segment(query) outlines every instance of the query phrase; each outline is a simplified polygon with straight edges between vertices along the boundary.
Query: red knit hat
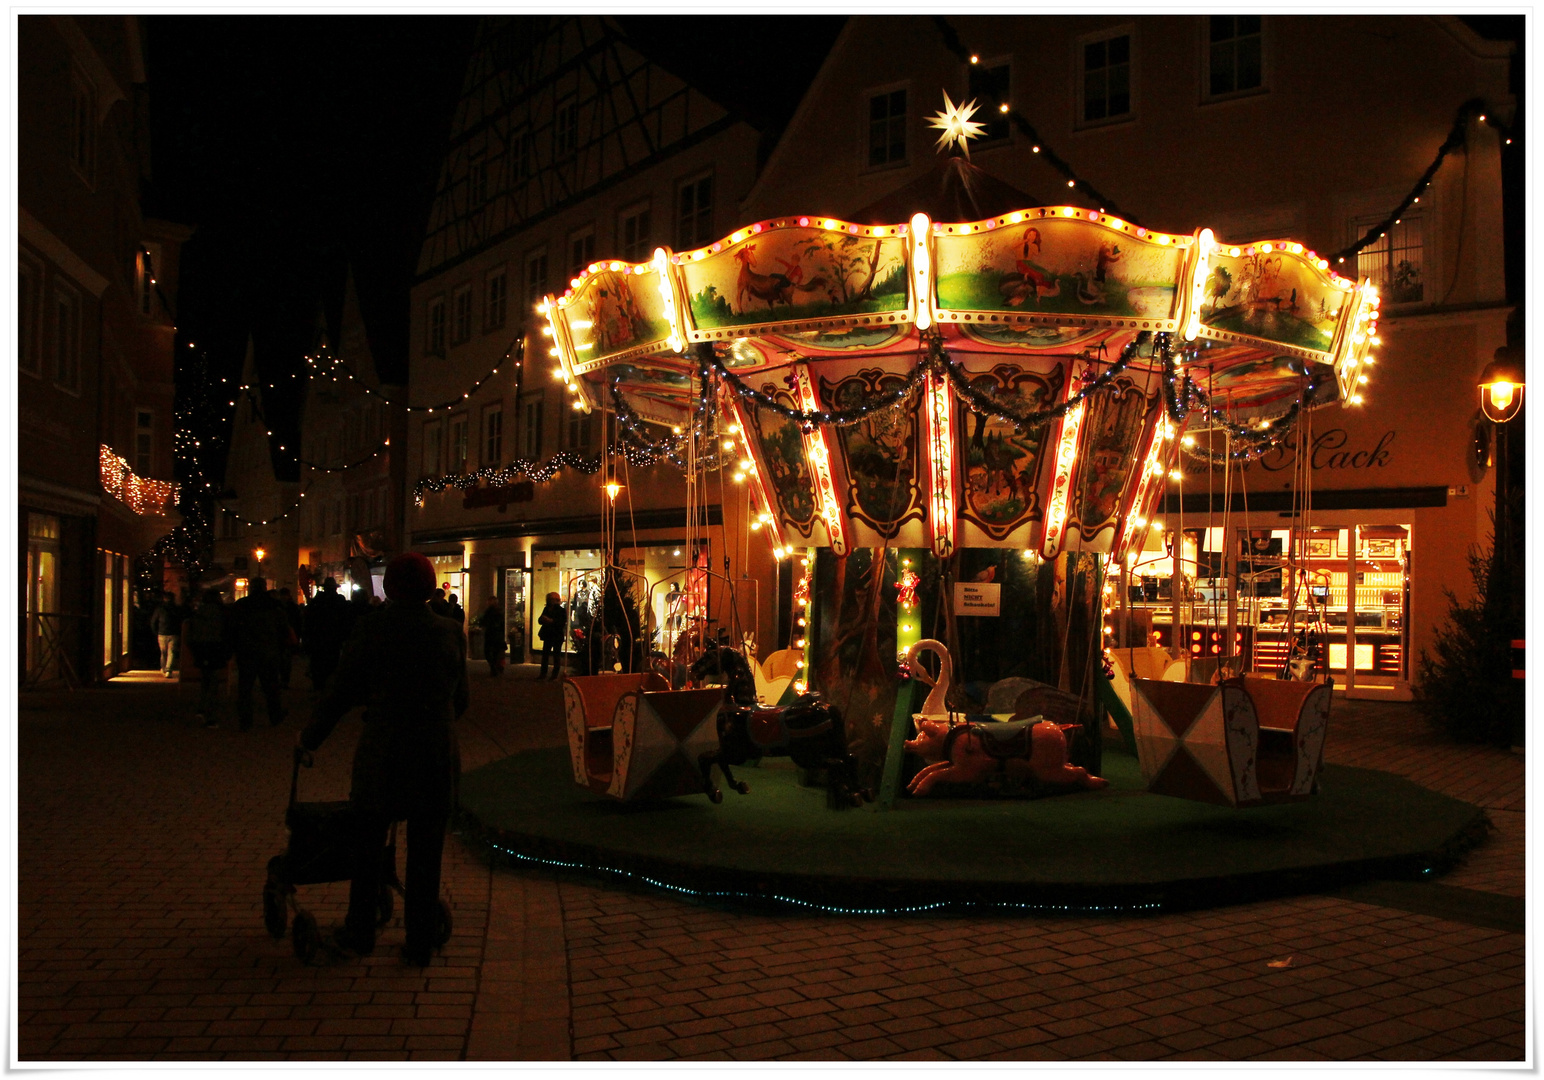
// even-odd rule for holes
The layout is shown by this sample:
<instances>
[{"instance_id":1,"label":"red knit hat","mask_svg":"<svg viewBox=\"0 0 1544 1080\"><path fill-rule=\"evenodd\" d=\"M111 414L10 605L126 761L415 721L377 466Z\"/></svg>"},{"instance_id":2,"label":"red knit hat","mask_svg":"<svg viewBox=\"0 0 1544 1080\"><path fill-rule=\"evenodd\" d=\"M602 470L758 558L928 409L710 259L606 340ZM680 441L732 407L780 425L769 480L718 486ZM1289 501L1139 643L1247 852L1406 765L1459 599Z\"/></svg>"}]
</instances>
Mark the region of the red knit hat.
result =
<instances>
[{"instance_id":1,"label":"red knit hat","mask_svg":"<svg viewBox=\"0 0 1544 1080\"><path fill-rule=\"evenodd\" d=\"M425 556L416 552L407 552L391 560L384 573L383 586L388 599L401 602L425 602L434 594L436 577L433 566Z\"/></svg>"}]
</instances>

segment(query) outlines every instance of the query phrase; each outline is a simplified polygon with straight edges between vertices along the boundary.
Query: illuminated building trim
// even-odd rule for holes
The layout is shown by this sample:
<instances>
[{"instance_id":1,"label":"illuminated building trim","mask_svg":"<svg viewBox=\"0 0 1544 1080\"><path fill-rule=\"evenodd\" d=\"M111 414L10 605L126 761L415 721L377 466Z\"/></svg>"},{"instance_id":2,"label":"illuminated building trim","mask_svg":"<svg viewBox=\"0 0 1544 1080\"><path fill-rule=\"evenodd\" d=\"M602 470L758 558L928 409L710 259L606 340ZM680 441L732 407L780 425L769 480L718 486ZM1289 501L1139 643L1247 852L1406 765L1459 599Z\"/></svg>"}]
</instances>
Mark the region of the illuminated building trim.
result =
<instances>
[{"instance_id":1,"label":"illuminated building trim","mask_svg":"<svg viewBox=\"0 0 1544 1080\"><path fill-rule=\"evenodd\" d=\"M846 555L847 545L843 520L832 477L830 464L831 456L824 430L820 425L810 425L803 432L805 451L821 499L822 511L831 548L837 555ZM820 409L807 363L801 362L792 365L801 409L806 412L814 412Z\"/></svg>"}]
</instances>

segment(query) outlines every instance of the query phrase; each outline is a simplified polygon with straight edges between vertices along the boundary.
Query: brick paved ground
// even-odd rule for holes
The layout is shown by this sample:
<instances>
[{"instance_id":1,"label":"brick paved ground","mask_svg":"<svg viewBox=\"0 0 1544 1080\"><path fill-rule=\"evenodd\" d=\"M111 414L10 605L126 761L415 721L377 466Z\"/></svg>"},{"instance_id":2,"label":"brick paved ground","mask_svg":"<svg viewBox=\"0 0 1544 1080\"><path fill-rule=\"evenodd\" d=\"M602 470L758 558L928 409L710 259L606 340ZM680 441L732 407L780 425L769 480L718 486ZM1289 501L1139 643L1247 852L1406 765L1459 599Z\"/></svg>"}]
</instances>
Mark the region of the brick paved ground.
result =
<instances>
[{"instance_id":1,"label":"brick paved ground","mask_svg":"<svg viewBox=\"0 0 1544 1080\"><path fill-rule=\"evenodd\" d=\"M190 719L195 689L152 679L75 694L24 694L19 715L19 1038L13 1045L21 1059L499 1059L624 1058L1391 1059L1522 1060L1524 1045L1524 939L1513 919L1467 917L1463 901L1523 896L1523 764L1516 754L1442 744L1399 706L1337 702L1329 759L1387 769L1488 808L1498 832L1440 886L1397 886L1388 904L1344 893L1137 919L890 919L749 915L488 865L455 839L446 845L445 887L457 927L447 950L425 971L399 966L400 921L384 932L376 957L307 968L261 929L260 890L266 859L283 849L289 749L307 695L290 692L295 719L278 729L204 731ZM467 768L561 738L555 688L506 679L494 684L479 669L461 739ZM357 721L347 721L302 779L304 799L342 798ZM346 885L302 886L300 898L325 927L341 921ZM1420 899L1441 892L1443 916Z\"/></svg>"}]
</instances>

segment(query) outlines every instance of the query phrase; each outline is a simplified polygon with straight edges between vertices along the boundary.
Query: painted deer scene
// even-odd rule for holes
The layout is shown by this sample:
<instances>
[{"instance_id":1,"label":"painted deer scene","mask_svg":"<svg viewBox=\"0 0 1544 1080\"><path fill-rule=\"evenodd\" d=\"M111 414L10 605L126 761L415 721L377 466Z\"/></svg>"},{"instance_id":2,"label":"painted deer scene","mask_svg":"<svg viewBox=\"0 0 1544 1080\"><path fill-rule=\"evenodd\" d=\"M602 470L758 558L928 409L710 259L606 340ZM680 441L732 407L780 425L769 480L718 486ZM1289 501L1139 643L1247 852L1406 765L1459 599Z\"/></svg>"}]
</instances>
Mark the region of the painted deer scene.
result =
<instances>
[{"instance_id":1,"label":"painted deer scene","mask_svg":"<svg viewBox=\"0 0 1544 1080\"><path fill-rule=\"evenodd\" d=\"M957 429L961 443L962 514L996 539L1002 539L1027 518L1038 516L1037 479L1046 428L1021 433L1012 423L970 410L962 405L958 409ZM1047 378L1002 367L972 378L973 385L1015 411L1034 412L1052 403L1063 381L1059 367Z\"/></svg>"},{"instance_id":2,"label":"painted deer scene","mask_svg":"<svg viewBox=\"0 0 1544 1080\"><path fill-rule=\"evenodd\" d=\"M904 246L902 239L859 237L827 230L794 228L760 235L722 253L684 266L693 318L698 328L706 328L904 310L907 300Z\"/></svg>"},{"instance_id":3,"label":"painted deer scene","mask_svg":"<svg viewBox=\"0 0 1544 1080\"><path fill-rule=\"evenodd\" d=\"M885 536L892 536L915 509L920 516L916 478L918 425L916 408L903 407L879 411L859 423L837 430L846 463L854 516L860 517ZM849 410L876 396L893 391L905 382L903 376L868 369L833 386L823 386L828 407Z\"/></svg>"},{"instance_id":4,"label":"painted deer scene","mask_svg":"<svg viewBox=\"0 0 1544 1080\"><path fill-rule=\"evenodd\" d=\"M1065 313L1162 318L1171 316L1181 255L1174 247L1153 245L1117 231L1049 219L1037 219L1031 223L1008 226L989 234L938 238L937 304L945 309Z\"/></svg>"}]
</instances>

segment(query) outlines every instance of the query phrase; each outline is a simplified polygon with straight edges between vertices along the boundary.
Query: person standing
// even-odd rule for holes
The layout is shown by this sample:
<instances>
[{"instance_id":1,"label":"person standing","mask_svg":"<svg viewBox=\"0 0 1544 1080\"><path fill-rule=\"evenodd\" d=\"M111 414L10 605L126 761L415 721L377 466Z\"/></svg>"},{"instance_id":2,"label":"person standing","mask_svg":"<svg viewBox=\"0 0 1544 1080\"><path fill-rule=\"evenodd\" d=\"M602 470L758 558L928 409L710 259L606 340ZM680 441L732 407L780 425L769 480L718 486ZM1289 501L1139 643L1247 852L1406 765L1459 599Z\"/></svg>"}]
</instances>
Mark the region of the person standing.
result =
<instances>
[{"instance_id":1,"label":"person standing","mask_svg":"<svg viewBox=\"0 0 1544 1080\"><path fill-rule=\"evenodd\" d=\"M453 618L464 627L466 620L465 611L461 605L457 595L453 593L448 596L448 604L450 617Z\"/></svg>"},{"instance_id":2,"label":"person standing","mask_svg":"<svg viewBox=\"0 0 1544 1080\"><path fill-rule=\"evenodd\" d=\"M346 635L349 614L347 601L339 595L336 578L329 576L323 582L322 588L304 609L304 639L309 658L309 675L314 689L320 693L336 668Z\"/></svg>"},{"instance_id":3,"label":"person standing","mask_svg":"<svg viewBox=\"0 0 1544 1080\"><path fill-rule=\"evenodd\" d=\"M289 634L287 619L279 603L267 590L265 579L253 577L248 595L234 604L231 610L233 620L232 635L238 670L237 713L240 730L247 731L252 727L254 713L252 695L255 682L262 684L270 724L276 726L284 719L279 682L279 667L282 650L287 647Z\"/></svg>"},{"instance_id":4,"label":"person standing","mask_svg":"<svg viewBox=\"0 0 1544 1080\"><path fill-rule=\"evenodd\" d=\"M286 617L286 623L290 631L280 657L279 676L281 689L289 689L294 654L299 646L302 613L300 607L287 587L279 589L278 598L280 606Z\"/></svg>"},{"instance_id":5,"label":"person standing","mask_svg":"<svg viewBox=\"0 0 1544 1080\"><path fill-rule=\"evenodd\" d=\"M477 622L483 631L483 653L488 664L490 676L497 677L501 675L505 662L506 639L505 634L504 614L496 594L489 598L488 605Z\"/></svg>"},{"instance_id":6,"label":"person standing","mask_svg":"<svg viewBox=\"0 0 1544 1080\"><path fill-rule=\"evenodd\" d=\"M453 722L465 712L468 702L465 634L460 626L432 613L427 602L435 591L433 567L423 555L411 551L392 560L383 577L388 603L368 613L346 643L337 670L308 725L297 738L297 753L319 749L345 714L362 704L364 725L353 760L350 800L356 817L354 870L345 924L333 932L333 943L346 954L368 956L374 949L384 843L390 823L405 819L407 850L404 915L406 939L401 958L410 965L425 966L438 942L441 859L460 761Z\"/></svg>"},{"instance_id":7,"label":"person standing","mask_svg":"<svg viewBox=\"0 0 1544 1080\"><path fill-rule=\"evenodd\" d=\"M538 637L543 642L542 659L539 679L547 678L549 657L552 662L552 680L560 678L562 667L561 650L567 623L567 613L562 604L560 594L554 591L548 594L546 604L538 620L539 628Z\"/></svg>"},{"instance_id":8,"label":"person standing","mask_svg":"<svg viewBox=\"0 0 1544 1080\"><path fill-rule=\"evenodd\" d=\"M166 679L172 679L180 668L180 649L182 625L187 614L186 609L179 603L176 591L163 594L161 602L151 615L152 627L157 637L160 654L160 671Z\"/></svg>"},{"instance_id":9,"label":"person standing","mask_svg":"<svg viewBox=\"0 0 1544 1080\"><path fill-rule=\"evenodd\" d=\"M201 694L196 718L209 728L218 727L219 698L224 684L225 673L230 657L230 635L221 594L215 587L205 590L198 605L186 624L188 644L194 661L201 671Z\"/></svg>"}]
</instances>

